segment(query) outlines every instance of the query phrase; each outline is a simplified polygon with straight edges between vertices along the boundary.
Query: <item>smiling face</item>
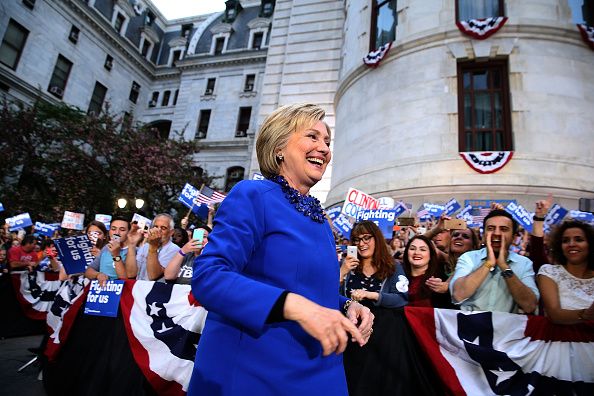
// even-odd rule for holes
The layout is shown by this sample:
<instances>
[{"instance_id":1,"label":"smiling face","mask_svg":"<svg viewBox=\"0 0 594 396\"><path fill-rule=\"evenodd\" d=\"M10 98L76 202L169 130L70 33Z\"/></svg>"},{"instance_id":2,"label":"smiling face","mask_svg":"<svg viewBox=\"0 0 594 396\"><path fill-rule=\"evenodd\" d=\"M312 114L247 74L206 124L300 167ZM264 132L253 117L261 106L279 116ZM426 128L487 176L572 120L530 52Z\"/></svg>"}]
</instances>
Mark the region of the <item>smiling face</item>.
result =
<instances>
[{"instance_id":1,"label":"smiling face","mask_svg":"<svg viewBox=\"0 0 594 396\"><path fill-rule=\"evenodd\" d=\"M561 248L568 264L582 264L587 262L589 251L589 245L584 231L579 228L568 228L563 233L561 241Z\"/></svg>"},{"instance_id":2,"label":"smiling face","mask_svg":"<svg viewBox=\"0 0 594 396\"><path fill-rule=\"evenodd\" d=\"M468 229L462 230L455 230L451 232L451 238L449 252L455 256L459 256L464 253L473 249L472 230Z\"/></svg>"},{"instance_id":3,"label":"smiling face","mask_svg":"<svg viewBox=\"0 0 594 396\"><path fill-rule=\"evenodd\" d=\"M411 266L411 269L427 269L430 259L430 250L428 245L421 239L414 239L410 244L408 250L408 260Z\"/></svg>"},{"instance_id":4,"label":"smiling face","mask_svg":"<svg viewBox=\"0 0 594 396\"><path fill-rule=\"evenodd\" d=\"M375 251L375 239L372 234L367 233L363 233L352 238L353 242L357 247L358 254L361 259L365 259L372 258Z\"/></svg>"},{"instance_id":5,"label":"smiling face","mask_svg":"<svg viewBox=\"0 0 594 396\"><path fill-rule=\"evenodd\" d=\"M292 187L296 189L302 194L308 193L310 188L318 182L322 177L331 158L330 147L330 137L327 131L326 126L322 121L317 121L312 127L304 129L298 130L291 135L285 148L279 151L277 154L282 154L283 158L280 168L279 174L283 176Z\"/></svg>"}]
</instances>

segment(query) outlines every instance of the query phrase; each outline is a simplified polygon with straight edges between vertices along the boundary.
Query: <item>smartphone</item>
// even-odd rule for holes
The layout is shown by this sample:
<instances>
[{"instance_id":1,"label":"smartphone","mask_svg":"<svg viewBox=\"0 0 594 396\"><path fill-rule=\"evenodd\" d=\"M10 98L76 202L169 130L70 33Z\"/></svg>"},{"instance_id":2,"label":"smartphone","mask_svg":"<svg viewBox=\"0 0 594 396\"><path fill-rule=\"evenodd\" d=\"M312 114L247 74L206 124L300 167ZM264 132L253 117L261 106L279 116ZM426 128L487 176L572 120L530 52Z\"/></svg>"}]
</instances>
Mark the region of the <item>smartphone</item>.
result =
<instances>
[{"instance_id":1,"label":"smartphone","mask_svg":"<svg viewBox=\"0 0 594 396\"><path fill-rule=\"evenodd\" d=\"M194 239L200 241L200 243L202 243L204 236L204 232L205 230L201 228L196 228L198 229L194 229L192 239Z\"/></svg>"},{"instance_id":2,"label":"smartphone","mask_svg":"<svg viewBox=\"0 0 594 396\"><path fill-rule=\"evenodd\" d=\"M115 242L119 242L121 238L122 237L118 234L113 234L111 239Z\"/></svg>"},{"instance_id":3,"label":"smartphone","mask_svg":"<svg viewBox=\"0 0 594 396\"><path fill-rule=\"evenodd\" d=\"M347 246L347 256L348 256L352 257L357 258L357 247L355 246Z\"/></svg>"},{"instance_id":4,"label":"smartphone","mask_svg":"<svg viewBox=\"0 0 594 396\"><path fill-rule=\"evenodd\" d=\"M456 230L462 230L467 229L467 225L466 222L462 219L453 219L447 220L447 218L444 222L444 227L445 229Z\"/></svg>"},{"instance_id":5,"label":"smartphone","mask_svg":"<svg viewBox=\"0 0 594 396\"><path fill-rule=\"evenodd\" d=\"M399 217L398 220L398 225L401 226L414 226L415 224L415 218L409 217Z\"/></svg>"}]
</instances>

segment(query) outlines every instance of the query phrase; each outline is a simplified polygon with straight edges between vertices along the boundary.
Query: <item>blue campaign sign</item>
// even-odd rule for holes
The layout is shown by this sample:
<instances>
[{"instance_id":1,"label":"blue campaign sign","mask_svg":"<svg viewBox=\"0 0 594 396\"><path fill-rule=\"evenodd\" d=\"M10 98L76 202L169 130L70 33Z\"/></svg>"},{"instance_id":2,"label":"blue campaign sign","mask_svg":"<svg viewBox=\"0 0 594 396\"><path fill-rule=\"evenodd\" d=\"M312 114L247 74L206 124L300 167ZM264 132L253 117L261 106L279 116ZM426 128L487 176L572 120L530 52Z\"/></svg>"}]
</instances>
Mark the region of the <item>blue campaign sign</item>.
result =
<instances>
[{"instance_id":1,"label":"blue campaign sign","mask_svg":"<svg viewBox=\"0 0 594 396\"><path fill-rule=\"evenodd\" d=\"M545 218L545 225L549 227L553 225L557 224L568 214L568 210L562 207L558 204L554 204L551 208L547 214Z\"/></svg>"},{"instance_id":2,"label":"blue campaign sign","mask_svg":"<svg viewBox=\"0 0 594 396\"><path fill-rule=\"evenodd\" d=\"M102 288L97 280L93 280L91 283L84 309L84 314L99 316L117 317L119 303L124 285L124 280L115 280L107 281Z\"/></svg>"},{"instance_id":3,"label":"blue campaign sign","mask_svg":"<svg viewBox=\"0 0 594 396\"><path fill-rule=\"evenodd\" d=\"M91 251L92 244L85 233L85 235L56 239L54 241L61 264L62 263L67 274L72 274L83 273L88 265L93 261L93 257Z\"/></svg>"},{"instance_id":4,"label":"blue campaign sign","mask_svg":"<svg viewBox=\"0 0 594 396\"><path fill-rule=\"evenodd\" d=\"M181 202L187 207L189 208L193 208L194 204L193 205L193 200L198 196L199 190L197 189L193 186L188 183L186 183L178 199Z\"/></svg>"},{"instance_id":5,"label":"blue campaign sign","mask_svg":"<svg viewBox=\"0 0 594 396\"><path fill-rule=\"evenodd\" d=\"M443 212L445 208L444 206L435 204L428 203L424 203L423 206L431 216L436 217L440 217Z\"/></svg>"},{"instance_id":6,"label":"blue campaign sign","mask_svg":"<svg viewBox=\"0 0 594 396\"><path fill-rule=\"evenodd\" d=\"M325 211L328 216L332 221L336 219L336 217L341 213L342 207L340 206L339 206L332 208L328 209Z\"/></svg>"},{"instance_id":7,"label":"blue campaign sign","mask_svg":"<svg viewBox=\"0 0 594 396\"><path fill-rule=\"evenodd\" d=\"M528 212L522 205L512 202L505 207L506 211L511 214L514 219L525 229L531 233L533 225L532 213Z\"/></svg>"},{"instance_id":8,"label":"blue campaign sign","mask_svg":"<svg viewBox=\"0 0 594 396\"><path fill-rule=\"evenodd\" d=\"M573 218L573 219L585 222L590 223L594 222L594 214L587 212L582 212L578 210L571 210L569 213L569 217Z\"/></svg>"},{"instance_id":9,"label":"blue campaign sign","mask_svg":"<svg viewBox=\"0 0 594 396\"><path fill-rule=\"evenodd\" d=\"M45 236L52 237L54 233L57 229L57 227L51 224L47 224L40 222L36 222L35 225L35 230L40 234Z\"/></svg>"},{"instance_id":10,"label":"blue campaign sign","mask_svg":"<svg viewBox=\"0 0 594 396\"><path fill-rule=\"evenodd\" d=\"M461 206L455 198L450 199L445 205L444 212L445 210L446 215L450 216L460 209L461 209Z\"/></svg>"},{"instance_id":11,"label":"blue campaign sign","mask_svg":"<svg viewBox=\"0 0 594 396\"><path fill-rule=\"evenodd\" d=\"M394 208L395 215L395 219L396 218L400 216L406 211L410 208L407 207L407 205L400 201Z\"/></svg>"},{"instance_id":12,"label":"blue campaign sign","mask_svg":"<svg viewBox=\"0 0 594 396\"><path fill-rule=\"evenodd\" d=\"M379 227L383 234L386 239L390 239L392 238L394 222L396 218L396 211L393 209L389 210L385 209L376 209L374 210L369 210L359 211L357 214L357 221L363 220L367 220L372 221Z\"/></svg>"},{"instance_id":13,"label":"blue campaign sign","mask_svg":"<svg viewBox=\"0 0 594 396\"><path fill-rule=\"evenodd\" d=\"M341 213L337 217L332 223L335 228L339 231L344 238L350 239L350 236L352 229L353 226L349 220L348 217Z\"/></svg>"},{"instance_id":14,"label":"blue campaign sign","mask_svg":"<svg viewBox=\"0 0 594 396\"><path fill-rule=\"evenodd\" d=\"M472 205L466 205L456 216L456 218L460 219L464 219L467 223L472 223L473 221L473 217L471 213L472 209Z\"/></svg>"},{"instance_id":15,"label":"blue campaign sign","mask_svg":"<svg viewBox=\"0 0 594 396\"><path fill-rule=\"evenodd\" d=\"M6 223L8 223L9 227L9 231L16 231L24 228L33 225L29 213L23 213L16 216L9 218L6 219Z\"/></svg>"},{"instance_id":16,"label":"blue campaign sign","mask_svg":"<svg viewBox=\"0 0 594 396\"><path fill-rule=\"evenodd\" d=\"M207 204L200 204L199 206L195 205L192 208L192 212L197 216L203 219L207 219L208 215L209 209Z\"/></svg>"}]
</instances>

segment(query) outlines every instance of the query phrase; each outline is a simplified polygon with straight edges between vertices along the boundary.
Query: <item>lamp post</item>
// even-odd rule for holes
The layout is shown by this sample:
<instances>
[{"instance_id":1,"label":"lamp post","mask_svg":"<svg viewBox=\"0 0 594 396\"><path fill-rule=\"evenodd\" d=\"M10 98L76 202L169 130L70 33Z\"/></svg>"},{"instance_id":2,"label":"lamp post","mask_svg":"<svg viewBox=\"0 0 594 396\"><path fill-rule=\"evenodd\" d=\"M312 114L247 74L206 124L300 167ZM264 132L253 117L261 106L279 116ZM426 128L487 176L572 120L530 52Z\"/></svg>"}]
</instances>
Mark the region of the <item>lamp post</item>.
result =
<instances>
[{"instance_id":1,"label":"lamp post","mask_svg":"<svg viewBox=\"0 0 594 396\"><path fill-rule=\"evenodd\" d=\"M144 206L145 202L144 200L140 198L136 198L135 201L135 205L137 209L141 209Z\"/></svg>"},{"instance_id":2,"label":"lamp post","mask_svg":"<svg viewBox=\"0 0 594 396\"><path fill-rule=\"evenodd\" d=\"M120 198L117 200L117 204L120 209L124 209L125 208L127 204L127 200L124 198Z\"/></svg>"}]
</instances>

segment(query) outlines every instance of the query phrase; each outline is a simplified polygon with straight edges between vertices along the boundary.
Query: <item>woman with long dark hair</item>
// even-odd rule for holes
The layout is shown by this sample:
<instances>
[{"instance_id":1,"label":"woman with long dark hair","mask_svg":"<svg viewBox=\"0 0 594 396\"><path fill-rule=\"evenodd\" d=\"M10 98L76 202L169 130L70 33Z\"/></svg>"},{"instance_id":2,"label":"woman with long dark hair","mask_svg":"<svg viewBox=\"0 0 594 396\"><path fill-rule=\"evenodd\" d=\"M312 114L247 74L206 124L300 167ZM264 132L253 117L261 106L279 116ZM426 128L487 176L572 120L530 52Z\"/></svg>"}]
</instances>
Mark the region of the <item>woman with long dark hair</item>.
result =
<instances>
[{"instance_id":1,"label":"woman with long dark hair","mask_svg":"<svg viewBox=\"0 0 594 396\"><path fill-rule=\"evenodd\" d=\"M594 228L587 224L574 220L570 220L561 224L552 236L552 254L555 264L543 264L538 273L537 280L546 315L556 324L574 324L589 320L594 320Z\"/></svg>"},{"instance_id":2,"label":"woman with long dark hair","mask_svg":"<svg viewBox=\"0 0 594 396\"><path fill-rule=\"evenodd\" d=\"M417 235L410 239L405 249L403 257L403 265L404 271L409 280L409 306L418 306L444 308L452 308L451 300L448 288L447 278L444 273L443 268L440 267L435 247L431 241L423 235Z\"/></svg>"}]
</instances>

